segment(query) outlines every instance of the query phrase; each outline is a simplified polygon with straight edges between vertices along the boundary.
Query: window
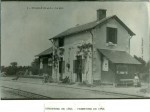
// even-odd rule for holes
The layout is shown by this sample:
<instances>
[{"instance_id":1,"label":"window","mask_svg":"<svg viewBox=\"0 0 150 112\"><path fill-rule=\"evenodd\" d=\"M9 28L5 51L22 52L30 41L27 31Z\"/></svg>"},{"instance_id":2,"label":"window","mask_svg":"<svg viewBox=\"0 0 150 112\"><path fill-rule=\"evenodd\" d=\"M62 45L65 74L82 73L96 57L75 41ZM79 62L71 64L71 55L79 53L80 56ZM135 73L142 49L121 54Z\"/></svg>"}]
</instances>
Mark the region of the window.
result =
<instances>
[{"instance_id":1,"label":"window","mask_svg":"<svg viewBox=\"0 0 150 112\"><path fill-rule=\"evenodd\" d=\"M128 69L127 65L117 65L117 74L128 74Z\"/></svg>"},{"instance_id":2,"label":"window","mask_svg":"<svg viewBox=\"0 0 150 112\"><path fill-rule=\"evenodd\" d=\"M107 27L107 43L112 42L113 44L117 44L117 28L115 28Z\"/></svg>"},{"instance_id":3,"label":"window","mask_svg":"<svg viewBox=\"0 0 150 112\"><path fill-rule=\"evenodd\" d=\"M59 45L59 47L63 47L64 45L64 38L60 38L58 43Z\"/></svg>"}]
</instances>

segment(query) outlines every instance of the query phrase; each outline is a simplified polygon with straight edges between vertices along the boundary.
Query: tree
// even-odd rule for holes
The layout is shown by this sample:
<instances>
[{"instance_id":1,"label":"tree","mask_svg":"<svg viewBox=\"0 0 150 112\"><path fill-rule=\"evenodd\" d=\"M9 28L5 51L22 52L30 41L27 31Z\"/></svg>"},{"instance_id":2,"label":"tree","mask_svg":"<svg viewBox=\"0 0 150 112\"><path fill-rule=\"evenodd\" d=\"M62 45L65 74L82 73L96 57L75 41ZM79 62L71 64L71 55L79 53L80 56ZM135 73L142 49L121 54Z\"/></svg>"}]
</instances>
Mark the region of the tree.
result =
<instances>
[{"instance_id":1,"label":"tree","mask_svg":"<svg viewBox=\"0 0 150 112\"><path fill-rule=\"evenodd\" d=\"M136 57L138 56L134 55L134 58L138 60L142 65L146 65L146 61L141 58L142 57Z\"/></svg>"},{"instance_id":2,"label":"tree","mask_svg":"<svg viewBox=\"0 0 150 112\"><path fill-rule=\"evenodd\" d=\"M17 67L17 62L12 62L9 64L13 67Z\"/></svg>"},{"instance_id":3,"label":"tree","mask_svg":"<svg viewBox=\"0 0 150 112\"><path fill-rule=\"evenodd\" d=\"M5 67L3 67L3 72L6 72L6 75L16 75L17 71L18 73L17 62L11 62L9 66Z\"/></svg>"},{"instance_id":4,"label":"tree","mask_svg":"<svg viewBox=\"0 0 150 112\"><path fill-rule=\"evenodd\" d=\"M79 52L78 50L77 55L81 53L82 53L83 56L85 61L81 62L85 64L83 65L85 69L82 70L84 71L86 76L86 81L85 82L87 85L88 81L88 75L90 67L88 60L90 58L92 58L92 53L93 45L90 43L83 43L82 45L78 46ZM86 68L87 66L87 70Z\"/></svg>"},{"instance_id":5,"label":"tree","mask_svg":"<svg viewBox=\"0 0 150 112\"><path fill-rule=\"evenodd\" d=\"M139 70L141 80L145 82L149 82L149 73L150 61L147 62L140 57L138 57L134 55L134 58L138 60L138 61L142 64L138 66L138 72Z\"/></svg>"},{"instance_id":6,"label":"tree","mask_svg":"<svg viewBox=\"0 0 150 112\"><path fill-rule=\"evenodd\" d=\"M150 72L150 59L146 64L146 71L149 72Z\"/></svg>"},{"instance_id":7,"label":"tree","mask_svg":"<svg viewBox=\"0 0 150 112\"><path fill-rule=\"evenodd\" d=\"M39 70L40 62L38 58L35 58L31 64L31 70L32 74L36 75L39 74Z\"/></svg>"},{"instance_id":8,"label":"tree","mask_svg":"<svg viewBox=\"0 0 150 112\"><path fill-rule=\"evenodd\" d=\"M146 68L146 61L141 58L142 57L136 57L138 56L134 55L134 58L140 62L142 64L138 66L138 69L140 73L143 73L147 71Z\"/></svg>"},{"instance_id":9,"label":"tree","mask_svg":"<svg viewBox=\"0 0 150 112\"><path fill-rule=\"evenodd\" d=\"M1 66L1 71L6 73L7 76L11 76L16 75L20 72L25 73L25 71L30 69L30 66L17 66L17 62L11 62L9 66Z\"/></svg>"}]
</instances>

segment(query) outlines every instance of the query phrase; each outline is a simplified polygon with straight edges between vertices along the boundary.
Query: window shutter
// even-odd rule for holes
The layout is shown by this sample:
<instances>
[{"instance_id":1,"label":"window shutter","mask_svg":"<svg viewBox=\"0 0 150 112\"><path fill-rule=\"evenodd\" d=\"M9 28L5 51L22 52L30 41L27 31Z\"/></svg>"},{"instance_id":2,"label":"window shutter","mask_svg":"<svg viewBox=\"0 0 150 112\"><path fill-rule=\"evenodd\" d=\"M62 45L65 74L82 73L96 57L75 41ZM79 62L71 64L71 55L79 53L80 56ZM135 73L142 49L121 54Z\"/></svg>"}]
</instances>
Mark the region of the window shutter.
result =
<instances>
[{"instance_id":1,"label":"window shutter","mask_svg":"<svg viewBox=\"0 0 150 112\"><path fill-rule=\"evenodd\" d=\"M77 72L75 71L76 67L75 68L76 63L75 65L76 60L73 60L73 73Z\"/></svg>"},{"instance_id":2,"label":"window shutter","mask_svg":"<svg viewBox=\"0 0 150 112\"><path fill-rule=\"evenodd\" d=\"M62 73L65 73L65 61L63 61L62 64Z\"/></svg>"},{"instance_id":3,"label":"window shutter","mask_svg":"<svg viewBox=\"0 0 150 112\"><path fill-rule=\"evenodd\" d=\"M85 71L85 59L82 59L82 73L86 72Z\"/></svg>"},{"instance_id":4,"label":"window shutter","mask_svg":"<svg viewBox=\"0 0 150 112\"><path fill-rule=\"evenodd\" d=\"M76 67L78 67L77 60L73 60L73 73L77 73L78 72L78 68Z\"/></svg>"},{"instance_id":5,"label":"window shutter","mask_svg":"<svg viewBox=\"0 0 150 112\"><path fill-rule=\"evenodd\" d=\"M115 44L117 44L117 29L115 29Z\"/></svg>"}]
</instances>

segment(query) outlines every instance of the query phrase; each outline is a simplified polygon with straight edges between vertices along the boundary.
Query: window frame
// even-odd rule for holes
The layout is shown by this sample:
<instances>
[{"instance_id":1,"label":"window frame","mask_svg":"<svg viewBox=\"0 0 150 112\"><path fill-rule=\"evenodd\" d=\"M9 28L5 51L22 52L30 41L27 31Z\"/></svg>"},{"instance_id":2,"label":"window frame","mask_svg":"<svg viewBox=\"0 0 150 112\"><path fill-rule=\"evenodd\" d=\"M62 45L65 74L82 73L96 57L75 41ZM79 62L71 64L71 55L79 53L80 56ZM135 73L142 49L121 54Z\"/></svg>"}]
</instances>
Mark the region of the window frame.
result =
<instances>
[{"instance_id":1,"label":"window frame","mask_svg":"<svg viewBox=\"0 0 150 112\"><path fill-rule=\"evenodd\" d=\"M112 42L113 44L117 44L118 36L118 29L114 27L106 27L106 43ZM114 35L116 36L110 36L111 34L110 35L110 30L114 30L115 31ZM114 37L114 41L113 39Z\"/></svg>"},{"instance_id":2,"label":"window frame","mask_svg":"<svg viewBox=\"0 0 150 112\"><path fill-rule=\"evenodd\" d=\"M116 66L116 70L117 74L121 74L121 72L125 72L122 74L129 74L129 69L128 65L123 64L119 64ZM124 70L120 70L120 67L122 69L123 67ZM127 70L125 70L125 69L126 69Z\"/></svg>"},{"instance_id":3,"label":"window frame","mask_svg":"<svg viewBox=\"0 0 150 112\"><path fill-rule=\"evenodd\" d=\"M58 46L60 47L64 47L64 38L59 38L58 41Z\"/></svg>"}]
</instances>

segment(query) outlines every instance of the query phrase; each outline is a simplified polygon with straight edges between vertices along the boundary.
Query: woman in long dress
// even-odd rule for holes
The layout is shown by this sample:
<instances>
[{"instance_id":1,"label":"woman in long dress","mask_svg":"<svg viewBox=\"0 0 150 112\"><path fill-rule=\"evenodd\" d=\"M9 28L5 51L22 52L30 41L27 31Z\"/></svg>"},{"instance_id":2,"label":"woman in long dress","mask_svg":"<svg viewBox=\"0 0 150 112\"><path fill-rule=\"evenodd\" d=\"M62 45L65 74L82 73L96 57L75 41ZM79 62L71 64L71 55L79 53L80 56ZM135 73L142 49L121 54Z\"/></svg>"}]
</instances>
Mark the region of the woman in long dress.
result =
<instances>
[{"instance_id":1,"label":"woman in long dress","mask_svg":"<svg viewBox=\"0 0 150 112\"><path fill-rule=\"evenodd\" d=\"M140 80L139 82L139 78L137 74L135 72L134 81L134 86L137 87L138 87Z\"/></svg>"}]
</instances>

